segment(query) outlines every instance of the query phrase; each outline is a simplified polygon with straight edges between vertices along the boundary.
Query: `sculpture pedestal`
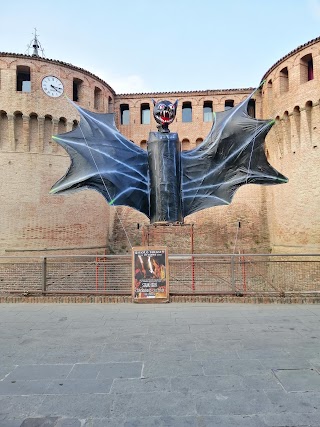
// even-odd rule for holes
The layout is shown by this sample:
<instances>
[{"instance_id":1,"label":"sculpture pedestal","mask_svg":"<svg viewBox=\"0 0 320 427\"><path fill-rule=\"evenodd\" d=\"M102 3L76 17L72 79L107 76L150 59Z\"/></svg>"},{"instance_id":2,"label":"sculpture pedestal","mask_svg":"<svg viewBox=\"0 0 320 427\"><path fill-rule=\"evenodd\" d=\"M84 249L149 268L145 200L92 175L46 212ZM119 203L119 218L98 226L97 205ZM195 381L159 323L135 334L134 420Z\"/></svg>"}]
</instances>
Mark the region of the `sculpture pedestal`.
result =
<instances>
[{"instance_id":1,"label":"sculpture pedestal","mask_svg":"<svg viewBox=\"0 0 320 427\"><path fill-rule=\"evenodd\" d=\"M150 132L147 145L150 185L150 220L151 224L156 223L183 223L181 188L181 173L180 150L180 144L177 133L172 133Z\"/></svg>"}]
</instances>

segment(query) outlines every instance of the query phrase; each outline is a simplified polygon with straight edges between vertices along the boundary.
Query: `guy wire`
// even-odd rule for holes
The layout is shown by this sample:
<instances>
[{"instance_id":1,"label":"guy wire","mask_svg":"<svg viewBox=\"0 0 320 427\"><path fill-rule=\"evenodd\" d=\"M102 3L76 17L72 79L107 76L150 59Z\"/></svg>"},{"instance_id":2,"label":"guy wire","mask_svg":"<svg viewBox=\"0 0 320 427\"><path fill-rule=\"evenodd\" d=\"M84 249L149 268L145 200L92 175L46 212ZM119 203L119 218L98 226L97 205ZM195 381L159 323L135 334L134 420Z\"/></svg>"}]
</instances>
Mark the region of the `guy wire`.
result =
<instances>
[{"instance_id":1,"label":"guy wire","mask_svg":"<svg viewBox=\"0 0 320 427\"><path fill-rule=\"evenodd\" d=\"M256 121L255 132L253 140L252 147L250 155L248 167L247 171L246 182L245 182L247 185L249 174L249 173L251 165L252 156L255 142L256 138L257 129L258 123L257 119L255 119ZM266 81L267 80L262 80L259 85L255 90L253 93L254 93L263 86ZM254 95L252 94L250 98Z\"/></svg>"},{"instance_id":2,"label":"guy wire","mask_svg":"<svg viewBox=\"0 0 320 427\"><path fill-rule=\"evenodd\" d=\"M249 162L247 170L247 174L245 183L247 184L248 183L248 179L251 166L252 157L255 143L257 130L258 122L256 119L255 130L254 137L253 139L252 146L250 154Z\"/></svg>"},{"instance_id":3,"label":"guy wire","mask_svg":"<svg viewBox=\"0 0 320 427\"><path fill-rule=\"evenodd\" d=\"M238 223L236 233L234 245L233 254L235 254L236 249L237 245L238 237L239 230L241 226L240 224L241 224L239 220L238 219Z\"/></svg>"},{"instance_id":4,"label":"guy wire","mask_svg":"<svg viewBox=\"0 0 320 427\"><path fill-rule=\"evenodd\" d=\"M81 132L86 145L89 151L94 164L96 168L100 178L107 193L111 201L111 197L104 180L97 164L92 153L92 151L87 141L83 131L81 127L81 120L80 120L78 125ZM115 208L116 214L119 221L123 229L130 246L131 249L132 247L132 245L126 230L121 219L117 210L116 206L114 206ZM66 96L67 100L72 104L71 100Z\"/></svg>"}]
</instances>

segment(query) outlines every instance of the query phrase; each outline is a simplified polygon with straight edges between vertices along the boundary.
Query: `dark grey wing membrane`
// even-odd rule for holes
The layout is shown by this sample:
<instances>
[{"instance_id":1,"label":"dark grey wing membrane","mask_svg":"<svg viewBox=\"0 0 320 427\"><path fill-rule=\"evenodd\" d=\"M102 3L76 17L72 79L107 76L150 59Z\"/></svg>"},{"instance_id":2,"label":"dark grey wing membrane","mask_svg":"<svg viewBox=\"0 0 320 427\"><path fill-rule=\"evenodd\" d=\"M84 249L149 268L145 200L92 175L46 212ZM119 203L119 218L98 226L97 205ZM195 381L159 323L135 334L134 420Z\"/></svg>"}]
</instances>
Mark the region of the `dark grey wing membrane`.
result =
<instances>
[{"instance_id":1,"label":"dark grey wing membrane","mask_svg":"<svg viewBox=\"0 0 320 427\"><path fill-rule=\"evenodd\" d=\"M65 176L58 181L51 189L50 193L67 193L83 189L94 189L101 193L110 205L126 205L136 209L149 217L149 186L147 153L123 136L116 128L113 114L101 114L93 113L76 106L81 116L79 127L72 131L52 138L67 151L71 160L71 164Z\"/></svg>"},{"instance_id":2,"label":"dark grey wing membrane","mask_svg":"<svg viewBox=\"0 0 320 427\"><path fill-rule=\"evenodd\" d=\"M182 152L182 182L183 214L186 216L203 209L219 205L230 204L233 197L238 188L245 184L261 184L266 185L284 183L289 180L276 170L268 163L264 149L264 139L274 123L274 120L257 120L248 115L248 103L252 94L240 104L226 111L215 113L214 123L210 132L205 141L193 150Z\"/></svg>"}]
</instances>

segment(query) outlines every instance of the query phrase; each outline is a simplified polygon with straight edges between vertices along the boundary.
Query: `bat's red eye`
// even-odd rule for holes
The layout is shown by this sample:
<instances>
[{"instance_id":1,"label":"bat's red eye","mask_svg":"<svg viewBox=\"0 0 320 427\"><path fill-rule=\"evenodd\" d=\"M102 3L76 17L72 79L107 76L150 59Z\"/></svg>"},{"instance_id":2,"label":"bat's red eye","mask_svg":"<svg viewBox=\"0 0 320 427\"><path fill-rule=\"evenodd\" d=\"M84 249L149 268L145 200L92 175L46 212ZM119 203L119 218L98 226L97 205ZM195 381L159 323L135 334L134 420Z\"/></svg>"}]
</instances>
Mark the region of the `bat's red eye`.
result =
<instances>
[{"instance_id":1,"label":"bat's red eye","mask_svg":"<svg viewBox=\"0 0 320 427\"><path fill-rule=\"evenodd\" d=\"M164 104L160 104L158 107L160 110L164 108Z\"/></svg>"}]
</instances>

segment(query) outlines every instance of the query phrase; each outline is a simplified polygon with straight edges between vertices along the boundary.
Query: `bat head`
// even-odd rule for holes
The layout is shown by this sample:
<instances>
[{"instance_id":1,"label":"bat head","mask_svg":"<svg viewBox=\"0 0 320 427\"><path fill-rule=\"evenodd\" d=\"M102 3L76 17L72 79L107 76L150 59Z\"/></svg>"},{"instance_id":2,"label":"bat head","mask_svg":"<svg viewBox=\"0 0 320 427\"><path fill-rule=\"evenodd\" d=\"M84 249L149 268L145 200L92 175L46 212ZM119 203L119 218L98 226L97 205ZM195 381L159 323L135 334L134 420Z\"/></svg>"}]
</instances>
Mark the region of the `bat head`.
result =
<instances>
[{"instance_id":1,"label":"bat head","mask_svg":"<svg viewBox=\"0 0 320 427\"><path fill-rule=\"evenodd\" d=\"M157 123L161 125L161 126L168 127L168 125L172 123L176 115L176 112L178 101L175 101L175 103L169 102L171 101L164 100L156 102L155 100L152 100L154 105L153 115Z\"/></svg>"}]
</instances>

